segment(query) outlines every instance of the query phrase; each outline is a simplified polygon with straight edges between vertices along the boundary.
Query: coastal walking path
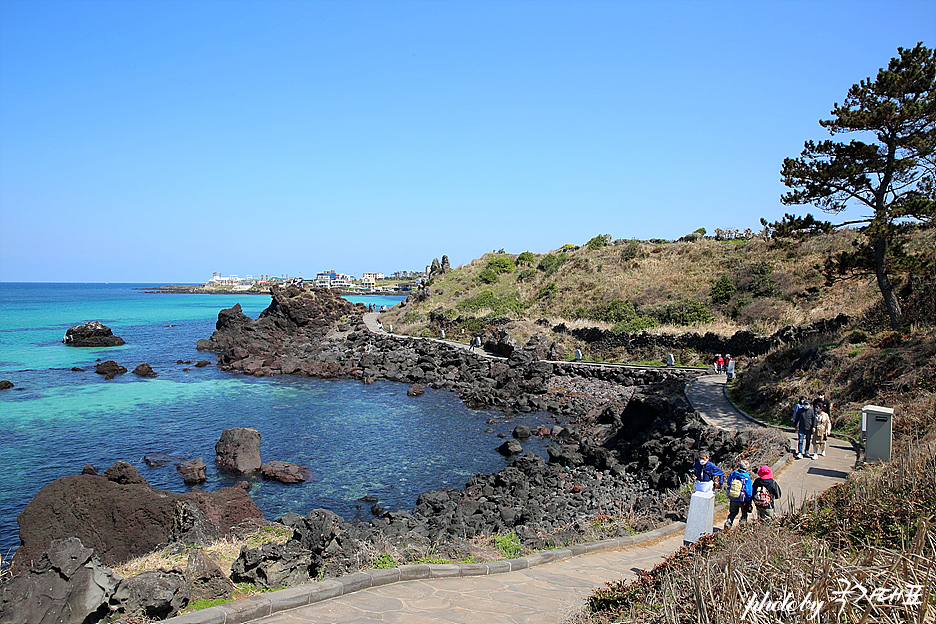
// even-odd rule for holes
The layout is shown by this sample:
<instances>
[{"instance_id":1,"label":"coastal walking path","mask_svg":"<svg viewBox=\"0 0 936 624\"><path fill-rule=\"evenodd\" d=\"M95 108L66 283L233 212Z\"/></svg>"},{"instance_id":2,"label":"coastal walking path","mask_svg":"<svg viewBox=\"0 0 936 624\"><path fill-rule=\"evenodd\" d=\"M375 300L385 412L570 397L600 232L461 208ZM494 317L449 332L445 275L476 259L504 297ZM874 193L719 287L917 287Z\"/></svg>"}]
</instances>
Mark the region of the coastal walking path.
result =
<instances>
[{"instance_id":1,"label":"coastal walking path","mask_svg":"<svg viewBox=\"0 0 936 624\"><path fill-rule=\"evenodd\" d=\"M635 577L637 572L650 569L683 545L684 522L676 522L644 534L539 553L520 559L482 564L415 565L388 570L378 570L282 590L173 618L173 624L392 624L560 624L582 609L591 592L606 582ZM830 438L826 456L815 460L783 458L772 467L784 494L778 505L785 510L798 505L808 497L846 479L857 457L850 443ZM688 386L685 394L694 408L708 423L727 429L739 429L756 425L734 407L724 393L726 376L710 374L697 379ZM725 521L726 511L716 515L716 527Z\"/></svg>"}]
</instances>

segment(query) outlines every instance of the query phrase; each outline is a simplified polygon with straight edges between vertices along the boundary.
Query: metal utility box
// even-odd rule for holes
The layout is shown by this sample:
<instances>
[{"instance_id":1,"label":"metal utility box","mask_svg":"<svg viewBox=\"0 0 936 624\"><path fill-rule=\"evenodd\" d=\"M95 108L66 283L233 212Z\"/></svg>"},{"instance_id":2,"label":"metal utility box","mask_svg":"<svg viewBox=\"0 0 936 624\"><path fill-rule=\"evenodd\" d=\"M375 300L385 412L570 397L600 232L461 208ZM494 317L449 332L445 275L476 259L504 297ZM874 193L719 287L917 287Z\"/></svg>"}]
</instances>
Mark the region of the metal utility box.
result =
<instances>
[{"instance_id":1,"label":"metal utility box","mask_svg":"<svg viewBox=\"0 0 936 624\"><path fill-rule=\"evenodd\" d=\"M862 408L861 427L863 436L865 440L865 461L869 462L876 461L891 461L893 419L894 409L890 408L872 405L867 405Z\"/></svg>"}]
</instances>

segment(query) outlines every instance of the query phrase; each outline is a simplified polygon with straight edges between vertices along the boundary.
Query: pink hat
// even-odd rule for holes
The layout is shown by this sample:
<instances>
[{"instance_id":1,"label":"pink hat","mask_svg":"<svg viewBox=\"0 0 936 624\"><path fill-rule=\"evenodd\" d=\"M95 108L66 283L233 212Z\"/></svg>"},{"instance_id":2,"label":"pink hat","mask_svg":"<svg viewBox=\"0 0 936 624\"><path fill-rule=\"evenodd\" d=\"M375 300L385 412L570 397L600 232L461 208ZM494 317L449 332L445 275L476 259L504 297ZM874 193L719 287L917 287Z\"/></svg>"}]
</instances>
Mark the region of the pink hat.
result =
<instances>
[{"instance_id":1,"label":"pink hat","mask_svg":"<svg viewBox=\"0 0 936 624\"><path fill-rule=\"evenodd\" d=\"M760 478L764 479L768 479L772 478L772 471L770 467L766 465L762 465L758 470L757 474Z\"/></svg>"}]
</instances>

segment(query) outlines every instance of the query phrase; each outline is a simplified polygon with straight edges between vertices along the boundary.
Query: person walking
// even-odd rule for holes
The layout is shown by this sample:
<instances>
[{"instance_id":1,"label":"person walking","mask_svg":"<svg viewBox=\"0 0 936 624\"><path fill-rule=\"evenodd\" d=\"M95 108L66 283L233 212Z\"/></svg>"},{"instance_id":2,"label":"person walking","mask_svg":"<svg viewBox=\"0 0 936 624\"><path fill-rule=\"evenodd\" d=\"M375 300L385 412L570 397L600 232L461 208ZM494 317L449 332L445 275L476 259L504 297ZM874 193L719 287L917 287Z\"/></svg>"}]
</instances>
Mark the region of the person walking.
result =
<instances>
[{"instance_id":1,"label":"person walking","mask_svg":"<svg viewBox=\"0 0 936 624\"><path fill-rule=\"evenodd\" d=\"M729 514L724 526L725 531L731 529L739 511L741 514L740 522L746 522L751 509L751 502L753 495L753 483L749 471L749 462L745 460L740 460L736 469L731 472L726 481L726 488L729 500Z\"/></svg>"},{"instance_id":2,"label":"person walking","mask_svg":"<svg viewBox=\"0 0 936 624\"><path fill-rule=\"evenodd\" d=\"M813 432L813 459L818 455L825 456L825 450L827 438L831 431L832 427L830 415L821 407L815 408L816 414L815 424Z\"/></svg>"},{"instance_id":3,"label":"person walking","mask_svg":"<svg viewBox=\"0 0 936 624\"><path fill-rule=\"evenodd\" d=\"M766 465L762 465L757 472L758 478L754 480L752 485L753 493L752 501L759 520L773 518L775 513L775 501L781 498L782 494L779 484L773 478L773 474L771 468Z\"/></svg>"},{"instance_id":4,"label":"person walking","mask_svg":"<svg viewBox=\"0 0 936 624\"><path fill-rule=\"evenodd\" d=\"M725 355L725 370L727 378L727 382L731 382L733 380L735 369L735 362L730 355Z\"/></svg>"},{"instance_id":5,"label":"person walking","mask_svg":"<svg viewBox=\"0 0 936 624\"><path fill-rule=\"evenodd\" d=\"M717 354L714 362L715 370L717 374L721 374L723 372L724 364L724 360L721 354Z\"/></svg>"},{"instance_id":6,"label":"person walking","mask_svg":"<svg viewBox=\"0 0 936 624\"><path fill-rule=\"evenodd\" d=\"M795 413L793 425L797 428L798 440L797 452L795 456L796 459L802 459L805 453L809 456L810 445L812 436L815 426L815 413L812 406L808 402L803 396ZM812 455L811 458L816 460L816 456Z\"/></svg>"},{"instance_id":7,"label":"person walking","mask_svg":"<svg viewBox=\"0 0 936 624\"><path fill-rule=\"evenodd\" d=\"M813 401L813 405L814 411L818 414L820 410L824 411L828 414L831 414L831 404L826 398L824 392L820 390L817 396Z\"/></svg>"},{"instance_id":8,"label":"person walking","mask_svg":"<svg viewBox=\"0 0 936 624\"><path fill-rule=\"evenodd\" d=\"M707 451L700 451L699 458L695 463L693 468L696 480L700 482L713 482L713 487L717 489L721 486L722 481L724 477L724 472L717 465L710 461L709 455Z\"/></svg>"}]
</instances>

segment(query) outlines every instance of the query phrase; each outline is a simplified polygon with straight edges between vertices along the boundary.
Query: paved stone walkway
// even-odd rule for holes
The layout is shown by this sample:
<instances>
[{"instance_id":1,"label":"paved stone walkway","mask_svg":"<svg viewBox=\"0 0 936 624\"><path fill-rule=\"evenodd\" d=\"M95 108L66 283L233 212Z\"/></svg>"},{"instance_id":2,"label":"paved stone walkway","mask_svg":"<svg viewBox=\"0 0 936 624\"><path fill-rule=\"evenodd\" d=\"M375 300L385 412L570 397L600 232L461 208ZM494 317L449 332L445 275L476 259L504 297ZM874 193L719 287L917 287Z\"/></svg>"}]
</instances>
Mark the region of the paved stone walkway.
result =
<instances>
[{"instance_id":1,"label":"paved stone walkway","mask_svg":"<svg viewBox=\"0 0 936 624\"><path fill-rule=\"evenodd\" d=\"M593 589L609 581L634 577L637 571L650 569L682 545L684 523L674 523L649 534L534 555L520 560L461 566L405 566L395 571L379 571L296 588L286 589L167 620L174 624L414 624L559 624L581 609ZM784 510L802 503L806 498L844 480L856 461L851 444L830 438L826 457L799 460L783 459L773 466L784 495L778 506ZM704 419L716 426L733 429L757 425L740 413L724 396L725 375L702 376L686 388L687 397ZM723 523L726 513L716 514L716 527ZM586 554L576 554L589 549L597 551ZM391 582L404 576L413 579ZM513 570L495 574L496 569ZM638 545L620 547L626 542Z\"/></svg>"}]
</instances>

